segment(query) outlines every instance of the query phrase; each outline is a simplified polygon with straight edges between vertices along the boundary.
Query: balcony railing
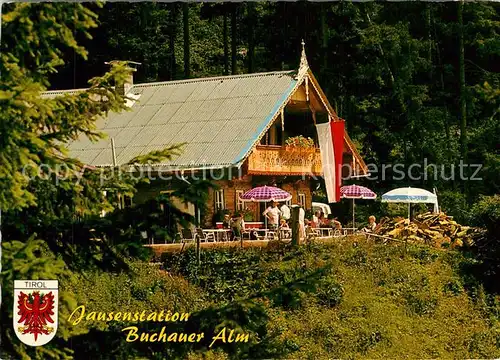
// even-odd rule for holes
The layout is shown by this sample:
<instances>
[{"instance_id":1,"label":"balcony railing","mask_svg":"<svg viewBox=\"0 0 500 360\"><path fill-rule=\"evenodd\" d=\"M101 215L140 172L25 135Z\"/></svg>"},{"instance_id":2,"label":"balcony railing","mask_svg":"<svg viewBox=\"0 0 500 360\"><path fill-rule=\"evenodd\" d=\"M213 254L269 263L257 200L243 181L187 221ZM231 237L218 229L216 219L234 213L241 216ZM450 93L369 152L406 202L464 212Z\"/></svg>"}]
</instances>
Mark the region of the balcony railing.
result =
<instances>
[{"instance_id":1,"label":"balcony railing","mask_svg":"<svg viewBox=\"0 0 500 360\"><path fill-rule=\"evenodd\" d=\"M257 146L248 159L248 174L264 175L268 174L281 175L301 175L305 174L322 175L322 169L321 154L319 148L303 148L280 146Z\"/></svg>"}]
</instances>

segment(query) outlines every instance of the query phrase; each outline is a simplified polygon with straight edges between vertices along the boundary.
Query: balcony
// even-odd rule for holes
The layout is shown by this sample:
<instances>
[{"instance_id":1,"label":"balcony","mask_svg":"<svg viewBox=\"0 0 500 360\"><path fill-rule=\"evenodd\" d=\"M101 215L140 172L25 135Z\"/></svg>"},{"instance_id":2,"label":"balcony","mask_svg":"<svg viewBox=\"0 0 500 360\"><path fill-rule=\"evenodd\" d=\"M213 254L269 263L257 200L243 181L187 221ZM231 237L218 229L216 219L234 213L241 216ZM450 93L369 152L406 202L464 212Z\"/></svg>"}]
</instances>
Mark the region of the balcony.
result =
<instances>
[{"instance_id":1,"label":"balcony","mask_svg":"<svg viewBox=\"0 0 500 360\"><path fill-rule=\"evenodd\" d=\"M248 159L248 173L256 175L301 175L305 174L318 175L322 175L322 167L321 154L319 148L298 148L282 146L269 145L265 146L257 146Z\"/></svg>"}]
</instances>

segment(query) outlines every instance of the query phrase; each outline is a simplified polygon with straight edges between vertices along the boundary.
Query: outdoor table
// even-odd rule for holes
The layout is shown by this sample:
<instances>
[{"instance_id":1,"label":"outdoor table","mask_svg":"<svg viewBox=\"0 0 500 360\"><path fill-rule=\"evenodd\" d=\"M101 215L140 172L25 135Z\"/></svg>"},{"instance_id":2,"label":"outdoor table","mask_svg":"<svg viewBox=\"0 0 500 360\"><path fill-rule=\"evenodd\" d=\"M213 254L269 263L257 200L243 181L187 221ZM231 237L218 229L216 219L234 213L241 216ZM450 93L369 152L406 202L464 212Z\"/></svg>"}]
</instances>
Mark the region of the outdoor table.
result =
<instances>
[{"instance_id":1,"label":"outdoor table","mask_svg":"<svg viewBox=\"0 0 500 360\"><path fill-rule=\"evenodd\" d=\"M352 235L359 231L358 230L357 228L342 228L341 231L342 231L344 235Z\"/></svg>"},{"instance_id":2,"label":"outdoor table","mask_svg":"<svg viewBox=\"0 0 500 360\"><path fill-rule=\"evenodd\" d=\"M325 237L330 235L330 230L333 230L330 228L313 228L313 230L317 235L319 237Z\"/></svg>"},{"instance_id":3,"label":"outdoor table","mask_svg":"<svg viewBox=\"0 0 500 360\"><path fill-rule=\"evenodd\" d=\"M268 233L272 230L266 229L248 229L249 233L251 231L256 231L258 234L259 238L264 240L268 240Z\"/></svg>"},{"instance_id":4,"label":"outdoor table","mask_svg":"<svg viewBox=\"0 0 500 360\"><path fill-rule=\"evenodd\" d=\"M250 234L253 230L254 231L258 233L258 237L263 240L277 240L278 238L278 231L267 229L262 229L252 228L250 229L245 229L242 234L243 237L246 238L250 239ZM281 235L281 239L290 239L292 235L292 230L287 228L283 229L280 229Z\"/></svg>"},{"instance_id":5,"label":"outdoor table","mask_svg":"<svg viewBox=\"0 0 500 360\"><path fill-rule=\"evenodd\" d=\"M245 221L245 230L247 230L257 228L264 228L264 222L249 222ZM223 229L223 223L221 222L216 222L216 228L219 229Z\"/></svg>"},{"instance_id":6,"label":"outdoor table","mask_svg":"<svg viewBox=\"0 0 500 360\"><path fill-rule=\"evenodd\" d=\"M266 237L267 229L250 228L246 228L242 233L242 237L245 239L252 240L251 237L251 233L255 231L259 235L256 235L260 238L264 238ZM262 234L259 234L260 233Z\"/></svg>"},{"instance_id":7,"label":"outdoor table","mask_svg":"<svg viewBox=\"0 0 500 360\"><path fill-rule=\"evenodd\" d=\"M229 229L203 229L203 232L207 234L212 234L216 242L228 241L230 240L230 236L231 230Z\"/></svg>"},{"instance_id":8,"label":"outdoor table","mask_svg":"<svg viewBox=\"0 0 500 360\"><path fill-rule=\"evenodd\" d=\"M259 235L259 237L261 237L265 240L266 240L268 235L269 229L255 229Z\"/></svg>"}]
</instances>

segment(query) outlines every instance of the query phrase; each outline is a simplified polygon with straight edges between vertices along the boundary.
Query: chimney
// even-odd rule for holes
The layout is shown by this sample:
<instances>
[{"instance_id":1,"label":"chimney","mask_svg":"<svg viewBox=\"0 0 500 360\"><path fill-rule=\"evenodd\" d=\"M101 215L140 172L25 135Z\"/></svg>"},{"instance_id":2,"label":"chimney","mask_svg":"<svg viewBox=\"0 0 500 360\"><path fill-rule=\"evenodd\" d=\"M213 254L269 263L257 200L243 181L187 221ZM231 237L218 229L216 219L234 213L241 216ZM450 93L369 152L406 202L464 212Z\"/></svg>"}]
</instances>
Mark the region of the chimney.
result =
<instances>
[{"instance_id":1,"label":"chimney","mask_svg":"<svg viewBox=\"0 0 500 360\"><path fill-rule=\"evenodd\" d=\"M133 68L128 68L131 70L123 84L119 84L119 82L116 86L118 87L118 91L120 94L121 95L126 95L133 85L133 72L137 71L137 70Z\"/></svg>"},{"instance_id":2,"label":"chimney","mask_svg":"<svg viewBox=\"0 0 500 360\"><path fill-rule=\"evenodd\" d=\"M127 66L130 71L124 83L117 83L116 86L118 93L122 95L122 96L126 95L133 85L133 73L137 71L138 70L130 65L140 65L142 64L137 62L131 61L124 61L127 65ZM118 62L120 62L120 60L113 60L109 62L105 62L105 64L110 65L112 65Z\"/></svg>"}]
</instances>

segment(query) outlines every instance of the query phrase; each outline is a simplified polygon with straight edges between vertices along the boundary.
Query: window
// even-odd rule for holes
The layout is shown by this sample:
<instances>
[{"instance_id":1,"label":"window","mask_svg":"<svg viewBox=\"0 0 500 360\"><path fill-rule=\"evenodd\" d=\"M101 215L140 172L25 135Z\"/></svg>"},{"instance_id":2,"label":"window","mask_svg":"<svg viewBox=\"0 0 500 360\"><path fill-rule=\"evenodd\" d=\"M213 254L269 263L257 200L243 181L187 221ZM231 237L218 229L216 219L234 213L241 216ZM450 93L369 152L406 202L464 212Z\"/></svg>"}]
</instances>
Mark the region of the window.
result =
<instances>
[{"instance_id":1,"label":"window","mask_svg":"<svg viewBox=\"0 0 500 360\"><path fill-rule=\"evenodd\" d=\"M216 210L220 210L225 209L224 194L224 190L222 189L215 191L215 208Z\"/></svg>"},{"instance_id":2,"label":"window","mask_svg":"<svg viewBox=\"0 0 500 360\"><path fill-rule=\"evenodd\" d=\"M298 203L302 208L306 208L306 195L304 194L298 194Z\"/></svg>"},{"instance_id":3,"label":"window","mask_svg":"<svg viewBox=\"0 0 500 360\"><path fill-rule=\"evenodd\" d=\"M240 201L240 196L244 194L244 190L236 190L236 200L235 198L236 209L237 211L241 211L244 210L244 203L241 199Z\"/></svg>"}]
</instances>

